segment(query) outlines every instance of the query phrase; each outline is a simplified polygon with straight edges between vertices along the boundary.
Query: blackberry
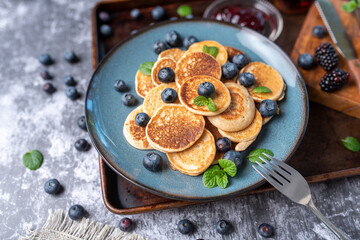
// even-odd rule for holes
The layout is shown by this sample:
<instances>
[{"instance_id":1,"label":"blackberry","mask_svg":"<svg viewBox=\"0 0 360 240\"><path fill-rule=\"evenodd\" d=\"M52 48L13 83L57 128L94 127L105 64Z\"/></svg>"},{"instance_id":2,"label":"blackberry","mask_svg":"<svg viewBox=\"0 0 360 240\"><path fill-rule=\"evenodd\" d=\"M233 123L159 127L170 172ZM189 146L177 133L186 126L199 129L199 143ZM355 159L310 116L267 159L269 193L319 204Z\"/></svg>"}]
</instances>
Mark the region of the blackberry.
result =
<instances>
[{"instance_id":1,"label":"blackberry","mask_svg":"<svg viewBox=\"0 0 360 240\"><path fill-rule=\"evenodd\" d=\"M332 92L338 89L339 89L348 81L350 74L341 69L336 69L331 72L325 74L321 80L320 83L321 89L326 92Z\"/></svg>"},{"instance_id":2,"label":"blackberry","mask_svg":"<svg viewBox=\"0 0 360 240\"><path fill-rule=\"evenodd\" d=\"M327 43L323 43L315 49L315 57L321 66L321 67L327 71L329 71L333 69L337 66L338 62L338 55L333 46L329 42Z\"/></svg>"}]
</instances>

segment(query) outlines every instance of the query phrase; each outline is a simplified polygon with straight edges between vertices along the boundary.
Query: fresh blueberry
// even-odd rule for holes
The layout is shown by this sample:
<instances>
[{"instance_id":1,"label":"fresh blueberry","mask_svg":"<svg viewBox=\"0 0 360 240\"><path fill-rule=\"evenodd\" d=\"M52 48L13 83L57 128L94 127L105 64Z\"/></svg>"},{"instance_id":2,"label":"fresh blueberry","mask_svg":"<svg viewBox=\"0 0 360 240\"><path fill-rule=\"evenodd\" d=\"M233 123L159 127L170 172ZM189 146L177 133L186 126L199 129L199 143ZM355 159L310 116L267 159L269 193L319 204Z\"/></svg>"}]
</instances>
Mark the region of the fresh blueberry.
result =
<instances>
[{"instance_id":1,"label":"fresh blueberry","mask_svg":"<svg viewBox=\"0 0 360 240\"><path fill-rule=\"evenodd\" d=\"M189 37L184 38L183 43L184 46L187 50L193 43L198 42L198 39L196 37L192 36L187 36Z\"/></svg>"},{"instance_id":2,"label":"fresh blueberry","mask_svg":"<svg viewBox=\"0 0 360 240\"><path fill-rule=\"evenodd\" d=\"M188 15L184 17L187 19L193 19L195 17L191 14Z\"/></svg>"},{"instance_id":3,"label":"fresh blueberry","mask_svg":"<svg viewBox=\"0 0 360 240\"><path fill-rule=\"evenodd\" d=\"M202 82L199 86L197 90L198 94L207 98L212 98L214 96L215 92L215 88L213 84L209 82Z\"/></svg>"},{"instance_id":4,"label":"fresh blueberry","mask_svg":"<svg viewBox=\"0 0 360 240\"><path fill-rule=\"evenodd\" d=\"M237 55L236 55L232 58L232 62L236 65L239 70L241 69L249 63L248 58L243 54L239 54Z\"/></svg>"},{"instance_id":5,"label":"fresh blueberry","mask_svg":"<svg viewBox=\"0 0 360 240\"><path fill-rule=\"evenodd\" d=\"M174 89L170 88L167 88L163 90L161 94L161 99L166 103L171 103L175 102L175 101L177 98L177 93Z\"/></svg>"},{"instance_id":6,"label":"fresh blueberry","mask_svg":"<svg viewBox=\"0 0 360 240\"><path fill-rule=\"evenodd\" d=\"M139 19L141 15L140 10L137 8L133 9L132 9L130 13L131 17L134 19Z\"/></svg>"},{"instance_id":7,"label":"fresh blueberry","mask_svg":"<svg viewBox=\"0 0 360 240\"><path fill-rule=\"evenodd\" d=\"M163 51L167 49L167 47L165 43L159 40L158 40L156 41L155 41L153 45L153 49L156 54L160 54Z\"/></svg>"},{"instance_id":8,"label":"fresh blueberry","mask_svg":"<svg viewBox=\"0 0 360 240\"><path fill-rule=\"evenodd\" d=\"M90 144L84 139L78 139L75 143L74 145L77 150L80 151L85 151L89 150L90 146Z\"/></svg>"},{"instance_id":9,"label":"fresh blueberry","mask_svg":"<svg viewBox=\"0 0 360 240\"><path fill-rule=\"evenodd\" d=\"M68 51L64 53L64 58L67 62L71 63L75 63L78 62L79 59L76 54L72 51Z\"/></svg>"},{"instance_id":10,"label":"fresh blueberry","mask_svg":"<svg viewBox=\"0 0 360 240\"><path fill-rule=\"evenodd\" d=\"M100 27L100 32L104 37L108 37L112 36L113 32L110 26L106 24L102 24Z\"/></svg>"},{"instance_id":11,"label":"fresh blueberry","mask_svg":"<svg viewBox=\"0 0 360 240\"><path fill-rule=\"evenodd\" d=\"M245 87L248 87L254 84L255 80L255 78L252 73L244 72L245 73L241 73L238 79L239 83Z\"/></svg>"},{"instance_id":12,"label":"fresh blueberry","mask_svg":"<svg viewBox=\"0 0 360 240\"><path fill-rule=\"evenodd\" d=\"M51 179L47 181L46 181L44 185L44 189L46 193L55 195L56 194L60 191L61 186L58 180L56 179Z\"/></svg>"},{"instance_id":13,"label":"fresh blueberry","mask_svg":"<svg viewBox=\"0 0 360 240\"><path fill-rule=\"evenodd\" d=\"M320 25L316 26L315 26L312 31L313 36L317 37L318 38L322 38L326 36L327 32L327 30L325 29L326 28Z\"/></svg>"},{"instance_id":14,"label":"fresh blueberry","mask_svg":"<svg viewBox=\"0 0 360 240\"><path fill-rule=\"evenodd\" d=\"M174 79L175 75L173 70L169 67L167 67L160 69L160 71L158 73L158 77L160 81L164 83L168 83L174 81Z\"/></svg>"},{"instance_id":15,"label":"fresh blueberry","mask_svg":"<svg viewBox=\"0 0 360 240\"><path fill-rule=\"evenodd\" d=\"M98 16L100 20L104 23L105 23L109 22L111 18L110 19L110 14L108 12L102 11L100 11Z\"/></svg>"},{"instance_id":16,"label":"fresh blueberry","mask_svg":"<svg viewBox=\"0 0 360 240\"><path fill-rule=\"evenodd\" d=\"M274 228L270 225L266 223L263 223L259 225L258 230L259 234L263 237L268 238L272 237L274 233Z\"/></svg>"},{"instance_id":17,"label":"fresh blueberry","mask_svg":"<svg viewBox=\"0 0 360 240\"><path fill-rule=\"evenodd\" d=\"M74 100L78 98L80 96L78 92L75 87L71 86L68 86L70 87L67 87L65 91L66 95L69 99Z\"/></svg>"},{"instance_id":18,"label":"fresh blueberry","mask_svg":"<svg viewBox=\"0 0 360 240\"><path fill-rule=\"evenodd\" d=\"M49 65L53 64L53 60L49 54L47 53L43 53L45 54L41 54L38 59L41 64L45 65Z\"/></svg>"},{"instance_id":19,"label":"fresh blueberry","mask_svg":"<svg viewBox=\"0 0 360 240\"><path fill-rule=\"evenodd\" d=\"M40 73L40 76L45 80L51 80L53 78L51 74L46 70L42 70Z\"/></svg>"},{"instance_id":20,"label":"fresh blueberry","mask_svg":"<svg viewBox=\"0 0 360 240\"><path fill-rule=\"evenodd\" d=\"M121 98L124 105L128 106L132 106L136 104L136 99L133 94L129 93L125 93L122 97L123 98Z\"/></svg>"},{"instance_id":21,"label":"fresh blueberry","mask_svg":"<svg viewBox=\"0 0 360 240\"><path fill-rule=\"evenodd\" d=\"M51 94L55 92L56 90L56 88L50 83L46 83L43 85L43 89L46 93Z\"/></svg>"},{"instance_id":22,"label":"fresh blueberry","mask_svg":"<svg viewBox=\"0 0 360 240\"><path fill-rule=\"evenodd\" d=\"M178 231L182 234L189 234L193 232L194 230L194 225L191 221L187 219L184 219L179 221L177 227Z\"/></svg>"},{"instance_id":23,"label":"fresh blueberry","mask_svg":"<svg viewBox=\"0 0 360 240\"><path fill-rule=\"evenodd\" d=\"M231 148L231 142L228 138L224 137L220 138L216 141L216 146L218 151L222 152L226 152L230 150Z\"/></svg>"},{"instance_id":24,"label":"fresh blueberry","mask_svg":"<svg viewBox=\"0 0 360 240\"><path fill-rule=\"evenodd\" d=\"M74 79L71 75L67 75L69 76L65 76L63 80L64 84L68 86L74 86L76 85L76 81Z\"/></svg>"},{"instance_id":25,"label":"fresh blueberry","mask_svg":"<svg viewBox=\"0 0 360 240\"><path fill-rule=\"evenodd\" d=\"M137 33L138 31L139 30L135 29L131 31L130 34L131 35L133 35Z\"/></svg>"},{"instance_id":26,"label":"fresh blueberry","mask_svg":"<svg viewBox=\"0 0 360 240\"><path fill-rule=\"evenodd\" d=\"M226 79L232 79L237 76L238 70L237 66L233 63L227 62L229 63L225 63L222 67L222 76Z\"/></svg>"},{"instance_id":27,"label":"fresh blueberry","mask_svg":"<svg viewBox=\"0 0 360 240\"><path fill-rule=\"evenodd\" d=\"M145 127L149 121L150 119L149 115L143 112L138 113L135 117L135 122L138 126L143 127Z\"/></svg>"},{"instance_id":28,"label":"fresh blueberry","mask_svg":"<svg viewBox=\"0 0 360 240\"><path fill-rule=\"evenodd\" d=\"M126 217L124 218L122 218L119 223L119 227L121 231L127 232L131 231L133 227L132 220Z\"/></svg>"},{"instance_id":29,"label":"fresh blueberry","mask_svg":"<svg viewBox=\"0 0 360 240\"><path fill-rule=\"evenodd\" d=\"M216 225L216 229L219 234L224 235L225 235L229 234L232 228L232 225L228 222L225 220L219 220Z\"/></svg>"},{"instance_id":30,"label":"fresh blueberry","mask_svg":"<svg viewBox=\"0 0 360 240\"><path fill-rule=\"evenodd\" d=\"M123 80L116 80L114 83L114 89L119 92L124 92L128 91L128 88L126 84Z\"/></svg>"},{"instance_id":31,"label":"fresh blueberry","mask_svg":"<svg viewBox=\"0 0 360 240\"><path fill-rule=\"evenodd\" d=\"M85 215L85 209L80 205L77 204L72 206L69 208L68 214L69 216L72 220L81 220Z\"/></svg>"},{"instance_id":32,"label":"fresh blueberry","mask_svg":"<svg viewBox=\"0 0 360 240\"><path fill-rule=\"evenodd\" d=\"M238 151L230 150L228 151L224 154L222 158L225 159L226 159L230 160L234 162L236 166L237 167L241 165L243 160L242 156Z\"/></svg>"},{"instance_id":33,"label":"fresh blueberry","mask_svg":"<svg viewBox=\"0 0 360 240\"><path fill-rule=\"evenodd\" d=\"M275 115L277 111L277 105L275 101L268 99L266 99L261 102L259 106L259 110L260 114L264 117L270 117Z\"/></svg>"},{"instance_id":34,"label":"fresh blueberry","mask_svg":"<svg viewBox=\"0 0 360 240\"><path fill-rule=\"evenodd\" d=\"M80 128L86 131L87 131L86 120L85 116L81 116L80 118L79 116L77 123Z\"/></svg>"},{"instance_id":35,"label":"fresh blueberry","mask_svg":"<svg viewBox=\"0 0 360 240\"><path fill-rule=\"evenodd\" d=\"M312 69L315 65L315 61L312 55L308 53L303 53L305 54L301 54L298 58L298 65L302 68L306 70Z\"/></svg>"},{"instance_id":36,"label":"fresh blueberry","mask_svg":"<svg viewBox=\"0 0 360 240\"><path fill-rule=\"evenodd\" d=\"M153 172L156 172L161 170L162 158L160 155L154 152L149 152L151 153L146 154L143 159L143 164L146 169Z\"/></svg>"},{"instance_id":37,"label":"fresh blueberry","mask_svg":"<svg viewBox=\"0 0 360 240\"><path fill-rule=\"evenodd\" d=\"M157 6L152 10L151 15L152 13L152 18L157 21L163 19L165 15L165 13L164 9L160 6Z\"/></svg>"},{"instance_id":38,"label":"fresh blueberry","mask_svg":"<svg viewBox=\"0 0 360 240\"><path fill-rule=\"evenodd\" d=\"M175 31L173 30L168 32L167 32L165 36L165 40L169 46L170 45L172 47L176 47L180 45L181 43L181 39L180 35Z\"/></svg>"}]
</instances>

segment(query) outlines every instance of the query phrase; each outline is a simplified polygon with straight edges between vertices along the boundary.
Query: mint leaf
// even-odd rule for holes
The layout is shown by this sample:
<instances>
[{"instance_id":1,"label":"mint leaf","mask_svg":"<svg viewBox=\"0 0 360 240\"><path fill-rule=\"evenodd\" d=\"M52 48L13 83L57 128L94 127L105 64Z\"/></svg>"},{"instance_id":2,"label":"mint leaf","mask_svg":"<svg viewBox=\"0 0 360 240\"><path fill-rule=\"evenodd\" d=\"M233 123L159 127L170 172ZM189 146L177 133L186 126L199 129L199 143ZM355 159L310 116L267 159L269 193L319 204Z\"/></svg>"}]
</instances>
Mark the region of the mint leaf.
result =
<instances>
[{"instance_id":1,"label":"mint leaf","mask_svg":"<svg viewBox=\"0 0 360 240\"><path fill-rule=\"evenodd\" d=\"M351 151L356 152L360 151L360 144L358 140L356 138L352 137L349 136L344 139L342 139L343 144L347 149Z\"/></svg>"},{"instance_id":2,"label":"mint leaf","mask_svg":"<svg viewBox=\"0 0 360 240\"><path fill-rule=\"evenodd\" d=\"M208 100L206 97L202 96L197 96L194 100L194 104L197 106L205 106L203 105L207 106L209 101Z\"/></svg>"},{"instance_id":3,"label":"mint leaf","mask_svg":"<svg viewBox=\"0 0 360 240\"><path fill-rule=\"evenodd\" d=\"M347 3L342 4L341 8L345 11L348 12L353 12L356 8L356 4L355 0L353 0Z\"/></svg>"},{"instance_id":4,"label":"mint leaf","mask_svg":"<svg viewBox=\"0 0 360 240\"><path fill-rule=\"evenodd\" d=\"M209 54L215 58L216 58L216 57L218 53L218 48L214 46L210 46L210 47L206 45L204 45L202 50L203 50L204 53L208 53Z\"/></svg>"},{"instance_id":5,"label":"mint leaf","mask_svg":"<svg viewBox=\"0 0 360 240\"><path fill-rule=\"evenodd\" d=\"M267 149L259 148L261 149L256 149L250 152L248 156L246 157L250 160L249 161L256 164L256 160L257 161L261 163L265 163L258 157L261 157L265 159L270 161L270 159L262 154L263 153L265 153L271 156L274 156L273 152Z\"/></svg>"},{"instance_id":6,"label":"mint leaf","mask_svg":"<svg viewBox=\"0 0 360 240\"><path fill-rule=\"evenodd\" d=\"M185 4L180 6L177 9L177 14L182 17L185 17L192 14L192 8L188 5Z\"/></svg>"},{"instance_id":7,"label":"mint leaf","mask_svg":"<svg viewBox=\"0 0 360 240\"><path fill-rule=\"evenodd\" d=\"M210 98L208 98L208 102L207 106L208 108L211 112L215 112L216 111L216 107L212 99Z\"/></svg>"},{"instance_id":8,"label":"mint leaf","mask_svg":"<svg viewBox=\"0 0 360 240\"><path fill-rule=\"evenodd\" d=\"M216 181L217 185L224 189L225 188L227 187L228 182L228 178L225 172L224 171L220 171L218 175L216 175Z\"/></svg>"},{"instance_id":9,"label":"mint leaf","mask_svg":"<svg viewBox=\"0 0 360 240\"><path fill-rule=\"evenodd\" d=\"M217 182L216 177L219 173L220 175L222 171L218 165L215 165L208 168L203 175L203 178L202 178L204 186L208 188L212 188L217 186L218 185Z\"/></svg>"},{"instance_id":10,"label":"mint leaf","mask_svg":"<svg viewBox=\"0 0 360 240\"><path fill-rule=\"evenodd\" d=\"M235 176L237 172L237 168L234 162L230 160L226 159L219 159L219 164L221 167L226 173L232 177L234 177Z\"/></svg>"},{"instance_id":11,"label":"mint leaf","mask_svg":"<svg viewBox=\"0 0 360 240\"><path fill-rule=\"evenodd\" d=\"M268 88L264 86L260 86L253 89L254 94L255 93L271 93L271 90Z\"/></svg>"},{"instance_id":12,"label":"mint leaf","mask_svg":"<svg viewBox=\"0 0 360 240\"><path fill-rule=\"evenodd\" d=\"M146 62L142 64L141 64L139 68L140 72L146 75L150 76L151 74L152 69L154 65L154 62Z\"/></svg>"},{"instance_id":13,"label":"mint leaf","mask_svg":"<svg viewBox=\"0 0 360 240\"><path fill-rule=\"evenodd\" d=\"M40 168L41 164L42 166L43 158L42 153L37 150L33 150L29 152L28 152L23 155L23 163L25 166L26 167L31 170L35 170L39 168Z\"/></svg>"}]
</instances>

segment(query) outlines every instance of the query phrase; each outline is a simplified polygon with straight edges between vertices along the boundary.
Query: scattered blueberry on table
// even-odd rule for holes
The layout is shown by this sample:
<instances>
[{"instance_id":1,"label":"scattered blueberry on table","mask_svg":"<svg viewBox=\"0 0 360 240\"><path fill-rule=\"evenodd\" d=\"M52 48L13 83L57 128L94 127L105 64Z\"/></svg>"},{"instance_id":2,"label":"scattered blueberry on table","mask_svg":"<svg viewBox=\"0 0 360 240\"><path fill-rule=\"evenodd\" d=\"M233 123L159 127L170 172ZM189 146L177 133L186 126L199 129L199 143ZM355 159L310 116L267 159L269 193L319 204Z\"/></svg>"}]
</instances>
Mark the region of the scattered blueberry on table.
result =
<instances>
[{"instance_id":1,"label":"scattered blueberry on table","mask_svg":"<svg viewBox=\"0 0 360 240\"><path fill-rule=\"evenodd\" d=\"M76 85L76 81L74 79L71 75L67 75L69 76L65 76L63 80L64 84L68 86L74 86Z\"/></svg>"},{"instance_id":2,"label":"scattered blueberry on table","mask_svg":"<svg viewBox=\"0 0 360 240\"><path fill-rule=\"evenodd\" d=\"M65 93L68 98L72 100L73 100L77 99L80 95L77 90L74 86L70 86L66 88Z\"/></svg>"},{"instance_id":3,"label":"scattered blueberry on table","mask_svg":"<svg viewBox=\"0 0 360 240\"><path fill-rule=\"evenodd\" d=\"M329 43L323 43L315 49L315 57L318 62L323 69L327 71L329 71L333 69L337 66L338 62L338 55L335 49L332 45L332 44L328 42Z\"/></svg>"},{"instance_id":4,"label":"scattered blueberry on table","mask_svg":"<svg viewBox=\"0 0 360 240\"><path fill-rule=\"evenodd\" d=\"M73 220L81 220L85 215L85 209L80 205L76 204L76 205L71 206L68 211L68 213L69 217Z\"/></svg>"},{"instance_id":5,"label":"scattered blueberry on table","mask_svg":"<svg viewBox=\"0 0 360 240\"><path fill-rule=\"evenodd\" d=\"M42 70L40 73L40 76L45 80L51 80L53 78L51 74L46 70Z\"/></svg>"},{"instance_id":6,"label":"scattered blueberry on table","mask_svg":"<svg viewBox=\"0 0 360 240\"><path fill-rule=\"evenodd\" d=\"M316 65L315 61L312 55L308 53L303 53L305 54L301 54L298 59L298 65L302 68L306 70L309 70L315 67Z\"/></svg>"},{"instance_id":7,"label":"scattered blueberry on table","mask_svg":"<svg viewBox=\"0 0 360 240\"><path fill-rule=\"evenodd\" d=\"M80 128L86 131L87 131L86 120L85 116L82 116L78 118L77 123Z\"/></svg>"},{"instance_id":8,"label":"scattered blueberry on table","mask_svg":"<svg viewBox=\"0 0 360 240\"><path fill-rule=\"evenodd\" d=\"M57 89L53 86L54 85L50 83L46 83L43 85L43 89L46 93L51 94L55 92L56 90Z\"/></svg>"},{"instance_id":9,"label":"scattered blueberry on table","mask_svg":"<svg viewBox=\"0 0 360 240\"><path fill-rule=\"evenodd\" d=\"M74 145L76 149L76 150L81 151L88 151L90 148L90 144L84 139L78 139L75 143Z\"/></svg>"},{"instance_id":10,"label":"scattered blueberry on table","mask_svg":"<svg viewBox=\"0 0 360 240\"><path fill-rule=\"evenodd\" d=\"M143 112L138 113L135 117L135 121L136 125L140 126L141 127L145 127L149 121L150 119L149 115Z\"/></svg>"},{"instance_id":11,"label":"scattered blueberry on table","mask_svg":"<svg viewBox=\"0 0 360 240\"><path fill-rule=\"evenodd\" d=\"M233 161L235 163L236 167L238 167L242 164L243 160L242 155L241 156L240 152L232 150L230 150L228 151L224 154L222 158L225 159L227 159Z\"/></svg>"},{"instance_id":12,"label":"scattered blueberry on table","mask_svg":"<svg viewBox=\"0 0 360 240\"><path fill-rule=\"evenodd\" d=\"M231 148L231 142L228 138L224 137L217 139L216 143L216 147L218 151L222 152L226 152L230 150Z\"/></svg>"},{"instance_id":13,"label":"scattered blueberry on table","mask_svg":"<svg viewBox=\"0 0 360 240\"><path fill-rule=\"evenodd\" d=\"M50 55L47 53L43 53L45 54L41 54L38 58L39 62L44 65L47 66L53 64L54 62Z\"/></svg>"},{"instance_id":14,"label":"scattered blueberry on table","mask_svg":"<svg viewBox=\"0 0 360 240\"><path fill-rule=\"evenodd\" d=\"M133 94L129 93L125 93L122 97L121 99L124 105L129 106L134 106L136 103L136 99Z\"/></svg>"},{"instance_id":15,"label":"scattered blueberry on table","mask_svg":"<svg viewBox=\"0 0 360 240\"><path fill-rule=\"evenodd\" d=\"M323 91L328 92L332 92L339 89L345 84L348 82L350 75L350 74L341 69L336 69L332 71L325 74L322 78L320 82L320 86Z\"/></svg>"},{"instance_id":16,"label":"scattered blueberry on table","mask_svg":"<svg viewBox=\"0 0 360 240\"><path fill-rule=\"evenodd\" d=\"M132 9L130 13L131 17L136 20L140 18L141 14L140 10L137 8L133 9Z\"/></svg>"},{"instance_id":17,"label":"scattered blueberry on table","mask_svg":"<svg viewBox=\"0 0 360 240\"><path fill-rule=\"evenodd\" d=\"M100 27L100 32L102 36L107 37L111 37L113 33L113 32L110 26L106 24L102 24Z\"/></svg>"},{"instance_id":18,"label":"scattered blueberry on table","mask_svg":"<svg viewBox=\"0 0 360 240\"><path fill-rule=\"evenodd\" d=\"M56 179L50 179L46 181L44 185L44 189L46 193L54 195L58 193L60 191L61 187L61 186L58 180Z\"/></svg>"},{"instance_id":19,"label":"scattered blueberry on table","mask_svg":"<svg viewBox=\"0 0 360 240\"><path fill-rule=\"evenodd\" d=\"M128 88L126 84L123 80L116 80L114 83L114 89L119 92L124 92L128 91Z\"/></svg>"},{"instance_id":20,"label":"scattered blueberry on table","mask_svg":"<svg viewBox=\"0 0 360 240\"><path fill-rule=\"evenodd\" d=\"M317 26L315 26L312 31L313 36L314 36L318 38L324 38L327 34L327 30L325 29L326 28L320 25Z\"/></svg>"},{"instance_id":21,"label":"scattered blueberry on table","mask_svg":"<svg viewBox=\"0 0 360 240\"><path fill-rule=\"evenodd\" d=\"M163 102L167 103L171 103L175 102L175 101L177 98L177 93L174 89L170 88L167 88L163 90L161 94L161 98Z\"/></svg>"},{"instance_id":22,"label":"scattered blueberry on table","mask_svg":"<svg viewBox=\"0 0 360 240\"><path fill-rule=\"evenodd\" d=\"M132 220L126 217L124 218L122 218L119 223L119 227L121 231L128 232L132 230L133 229L133 225Z\"/></svg>"},{"instance_id":23,"label":"scattered blueberry on table","mask_svg":"<svg viewBox=\"0 0 360 240\"><path fill-rule=\"evenodd\" d=\"M183 43L184 46L187 50L193 43L198 42L198 39L196 37L192 36L187 36L189 37L184 38Z\"/></svg>"},{"instance_id":24,"label":"scattered blueberry on table","mask_svg":"<svg viewBox=\"0 0 360 240\"><path fill-rule=\"evenodd\" d=\"M167 32L165 36L165 40L169 46L174 47L180 46L180 45L182 42L180 35L175 31L173 30L168 32Z\"/></svg>"},{"instance_id":25,"label":"scattered blueberry on table","mask_svg":"<svg viewBox=\"0 0 360 240\"><path fill-rule=\"evenodd\" d=\"M239 70L240 70L248 64L249 62L248 58L243 54L239 54L235 55L232 59L232 62L236 65Z\"/></svg>"},{"instance_id":26,"label":"scattered blueberry on table","mask_svg":"<svg viewBox=\"0 0 360 240\"><path fill-rule=\"evenodd\" d=\"M259 234L263 237L268 238L272 237L274 233L274 228L270 225L266 223L263 223L259 225L258 230Z\"/></svg>"},{"instance_id":27,"label":"scattered blueberry on table","mask_svg":"<svg viewBox=\"0 0 360 240\"><path fill-rule=\"evenodd\" d=\"M191 221L187 219L184 219L179 221L177 227L178 231L182 234L189 234L193 232L194 230L194 225Z\"/></svg>"},{"instance_id":28,"label":"scattered blueberry on table","mask_svg":"<svg viewBox=\"0 0 360 240\"><path fill-rule=\"evenodd\" d=\"M244 72L240 74L238 79L239 83L245 87L248 87L254 84L255 80L255 78L252 73Z\"/></svg>"},{"instance_id":29,"label":"scattered blueberry on table","mask_svg":"<svg viewBox=\"0 0 360 240\"><path fill-rule=\"evenodd\" d=\"M160 54L163 51L167 49L167 47L165 43L160 40L156 40L158 41L155 41L153 45L153 49L156 54Z\"/></svg>"},{"instance_id":30,"label":"scattered blueberry on table","mask_svg":"<svg viewBox=\"0 0 360 240\"><path fill-rule=\"evenodd\" d=\"M160 71L158 73L158 77L160 81L164 83L168 83L174 81L175 75L174 71L169 67L167 67L160 69Z\"/></svg>"},{"instance_id":31,"label":"scattered blueberry on table","mask_svg":"<svg viewBox=\"0 0 360 240\"><path fill-rule=\"evenodd\" d=\"M230 233L232 229L232 226L228 221L224 220L219 220L216 225L216 230L219 234L224 235L226 235Z\"/></svg>"},{"instance_id":32,"label":"scattered blueberry on table","mask_svg":"<svg viewBox=\"0 0 360 240\"><path fill-rule=\"evenodd\" d=\"M275 101L268 99L264 100L259 104L259 110L260 114L264 117L270 117L275 115L277 111L277 105Z\"/></svg>"},{"instance_id":33,"label":"scattered blueberry on table","mask_svg":"<svg viewBox=\"0 0 360 240\"><path fill-rule=\"evenodd\" d=\"M198 94L207 98L211 98L213 97L215 93L215 89L214 85L210 82L202 82L199 86L197 90Z\"/></svg>"},{"instance_id":34,"label":"scattered blueberry on table","mask_svg":"<svg viewBox=\"0 0 360 240\"><path fill-rule=\"evenodd\" d=\"M238 73L238 69L236 65L233 63L228 62L226 63L222 66L222 77L224 77L226 79L231 79L235 77L236 77L237 73Z\"/></svg>"},{"instance_id":35,"label":"scattered blueberry on table","mask_svg":"<svg viewBox=\"0 0 360 240\"><path fill-rule=\"evenodd\" d=\"M154 7L151 13L153 19L157 21L158 21L164 18L165 17L165 13L164 9L160 6L156 6L155 9Z\"/></svg>"},{"instance_id":36,"label":"scattered blueberry on table","mask_svg":"<svg viewBox=\"0 0 360 240\"><path fill-rule=\"evenodd\" d=\"M149 152L151 153L146 154L143 159L143 166L148 170L153 172L157 172L161 170L162 161L162 157L158 154L154 152Z\"/></svg>"},{"instance_id":37,"label":"scattered blueberry on table","mask_svg":"<svg viewBox=\"0 0 360 240\"><path fill-rule=\"evenodd\" d=\"M98 16L100 20L104 23L108 23L109 22L111 18L109 13L105 11L100 11L102 12L99 12Z\"/></svg>"},{"instance_id":38,"label":"scattered blueberry on table","mask_svg":"<svg viewBox=\"0 0 360 240\"><path fill-rule=\"evenodd\" d=\"M64 53L64 58L67 62L71 63L75 63L79 61L79 59L76 54L72 51L68 51Z\"/></svg>"}]
</instances>

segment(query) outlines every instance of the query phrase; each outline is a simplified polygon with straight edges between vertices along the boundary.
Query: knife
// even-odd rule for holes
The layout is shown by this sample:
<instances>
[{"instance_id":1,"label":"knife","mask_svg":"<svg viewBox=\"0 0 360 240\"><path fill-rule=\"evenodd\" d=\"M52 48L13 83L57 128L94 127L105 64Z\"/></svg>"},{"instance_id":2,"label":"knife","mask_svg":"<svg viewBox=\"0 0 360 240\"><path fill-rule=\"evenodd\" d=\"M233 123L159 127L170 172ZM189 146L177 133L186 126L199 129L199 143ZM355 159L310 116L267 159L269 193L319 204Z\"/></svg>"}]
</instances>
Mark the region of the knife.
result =
<instances>
[{"instance_id":1,"label":"knife","mask_svg":"<svg viewBox=\"0 0 360 240\"><path fill-rule=\"evenodd\" d=\"M349 70L351 75L355 81L357 86L360 93L360 61L357 57L351 41L348 36L345 29L340 20L335 9L332 4L329 0L316 0L315 4L319 12L321 17L325 24L328 30L330 36L335 44L337 49L342 56L346 59Z\"/></svg>"}]
</instances>

